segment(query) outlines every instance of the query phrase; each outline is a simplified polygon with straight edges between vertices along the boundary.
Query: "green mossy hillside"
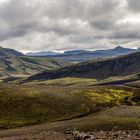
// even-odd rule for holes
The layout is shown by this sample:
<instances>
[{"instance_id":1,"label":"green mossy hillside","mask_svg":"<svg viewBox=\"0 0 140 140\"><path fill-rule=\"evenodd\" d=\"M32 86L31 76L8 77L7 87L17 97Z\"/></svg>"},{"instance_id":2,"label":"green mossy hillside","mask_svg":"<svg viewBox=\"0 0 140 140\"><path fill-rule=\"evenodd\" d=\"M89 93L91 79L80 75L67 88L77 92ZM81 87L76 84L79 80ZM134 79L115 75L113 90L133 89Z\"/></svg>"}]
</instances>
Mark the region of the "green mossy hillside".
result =
<instances>
[{"instance_id":1,"label":"green mossy hillside","mask_svg":"<svg viewBox=\"0 0 140 140\"><path fill-rule=\"evenodd\" d=\"M127 103L128 101L131 102L131 99L134 95L134 93L130 91L106 88L97 88L87 89L63 87L52 87L41 85L31 84L33 85L22 85L2 84L1 82L0 87L0 127L1 129L21 126L44 123L45 122L51 122L61 120L65 120L79 117L81 116L85 116L92 113L103 110L110 107L116 106Z\"/></svg>"}]
</instances>

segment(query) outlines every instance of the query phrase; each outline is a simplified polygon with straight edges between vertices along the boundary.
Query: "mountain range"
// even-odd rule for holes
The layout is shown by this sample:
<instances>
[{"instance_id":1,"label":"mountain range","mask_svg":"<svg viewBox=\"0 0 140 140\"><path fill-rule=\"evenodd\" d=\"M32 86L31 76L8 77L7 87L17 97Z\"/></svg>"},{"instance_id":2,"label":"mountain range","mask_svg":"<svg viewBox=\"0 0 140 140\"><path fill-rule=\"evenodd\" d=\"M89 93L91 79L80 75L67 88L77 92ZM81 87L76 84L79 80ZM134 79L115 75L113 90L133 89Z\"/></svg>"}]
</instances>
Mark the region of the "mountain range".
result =
<instances>
[{"instance_id":1,"label":"mountain range","mask_svg":"<svg viewBox=\"0 0 140 140\"><path fill-rule=\"evenodd\" d=\"M136 49L125 48L120 46L117 46L117 47L113 49L99 50L94 51L82 50L74 50L66 51L63 53L56 52L52 51L48 51L34 52L36 53L31 52L24 55L24 54L20 52L13 49L0 47L0 57L8 57L21 56L25 56L42 57L50 57L63 58L65 59L74 61L75 59L75 61L80 60L82 61L95 58L107 57L114 56L122 55L138 51L140 50L140 48Z\"/></svg>"},{"instance_id":2,"label":"mountain range","mask_svg":"<svg viewBox=\"0 0 140 140\"><path fill-rule=\"evenodd\" d=\"M139 47L138 49L132 49L126 48L119 46L117 46L117 47L113 49L101 50L92 51L84 50L76 50L66 51L63 53L47 52L43 52L31 53L25 54L29 56L50 57L54 57L58 59L62 59L67 61L76 62L80 62L89 60L98 58L111 57L116 56L123 55L134 52L139 51Z\"/></svg>"},{"instance_id":3,"label":"mountain range","mask_svg":"<svg viewBox=\"0 0 140 140\"><path fill-rule=\"evenodd\" d=\"M18 75L27 75L32 76L27 80L46 79L53 79L67 77L91 78L97 79L99 80L114 76L125 76L137 73L139 72L140 66L139 60L140 56L139 47L138 49L134 49L124 48L119 46L113 49L103 50L90 51L84 50L78 50L66 51L62 54L54 53L50 51L50 52L40 52L40 56L36 56L32 55L33 56L27 56L17 51L12 49L4 48L0 47L0 71L1 77L7 76ZM83 61L79 63L73 64L69 62L68 61L76 62L81 61ZM49 56L44 55L47 53L48 55ZM96 59L99 58L101 59Z\"/></svg>"},{"instance_id":4,"label":"mountain range","mask_svg":"<svg viewBox=\"0 0 140 140\"><path fill-rule=\"evenodd\" d=\"M140 115L140 92L139 88L140 78L140 50L125 49L121 47L118 47L114 49L95 51L91 53L91 51L79 50L64 52L63 56L70 57L75 59L79 56L87 57L89 54L93 60L84 61L79 63L71 63L52 56L50 57L42 56L44 57L26 56L14 51L7 53L2 47L1 50L7 54L0 56L0 113L1 111L0 120L0 129L6 129L5 133L1 132L0 136L4 136L6 134L9 136L13 135L11 132L15 131L16 135L24 132L27 133L30 127L21 128L20 131L17 129L8 130L8 129L22 126L32 125L30 131L34 131L34 134L41 130L43 133L51 130L52 132L57 130L64 132L69 128L71 129L92 131L97 130L103 131L114 130L115 134L117 129L120 130L139 129ZM94 59L93 54L97 53L100 59ZM106 56L103 59L102 56Z\"/></svg>"},{"instance_id":5,"label":"mountain range","mask_svg":"<svg viewBox=\"0 0 140 140\"><path fill-rule=\"evenodd\" d=\"M108 58L92 60L76 64L72 65L66 67L51 71L47 71L30 77L28 80L37 80L37 79L41 80L46 79L44 80L53 79L68 77L88 78L91 78L99 80L104 79L115 76L126 76L139 73L140 71L140 52L137 52L113 58Z\"/></svg>"}]
</instances>

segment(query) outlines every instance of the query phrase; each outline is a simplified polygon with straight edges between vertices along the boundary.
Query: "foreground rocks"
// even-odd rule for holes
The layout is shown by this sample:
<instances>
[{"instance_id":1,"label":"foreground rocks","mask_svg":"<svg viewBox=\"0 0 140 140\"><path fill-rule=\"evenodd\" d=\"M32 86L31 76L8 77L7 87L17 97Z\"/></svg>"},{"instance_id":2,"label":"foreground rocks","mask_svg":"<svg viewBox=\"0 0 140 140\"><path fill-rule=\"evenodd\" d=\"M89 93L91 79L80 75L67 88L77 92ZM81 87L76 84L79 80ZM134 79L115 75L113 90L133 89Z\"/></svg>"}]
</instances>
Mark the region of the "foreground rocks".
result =
<instances>
[{"instance_id":1,"label":"foreground rocks","mask_svg":"<svg viewBox=\"0 0 140 140\"><path fill-rule=\"evenodd\" d=\"M80 132L76 131L72 132L71 130L71 135L72 135L74 140L140 140L140 131L136 130L134 131L108 131L92 132ZM70 135L70 132L69 133Z\"/></svg>"},{"instance_id":2,"label":"foreground rocks","mask_svg":"<svg viewBox=\"0 0 140 140\"><path fill-rule=\"evenodd\" d=\"M81 132L68 130L64 133L48 132L43 132L38 134L21 136L17 136L6 138L0 138L0 140L140 140L140 131L137 130L133 131L108 131L92 132Z\"/></svg>"}]
</instances>

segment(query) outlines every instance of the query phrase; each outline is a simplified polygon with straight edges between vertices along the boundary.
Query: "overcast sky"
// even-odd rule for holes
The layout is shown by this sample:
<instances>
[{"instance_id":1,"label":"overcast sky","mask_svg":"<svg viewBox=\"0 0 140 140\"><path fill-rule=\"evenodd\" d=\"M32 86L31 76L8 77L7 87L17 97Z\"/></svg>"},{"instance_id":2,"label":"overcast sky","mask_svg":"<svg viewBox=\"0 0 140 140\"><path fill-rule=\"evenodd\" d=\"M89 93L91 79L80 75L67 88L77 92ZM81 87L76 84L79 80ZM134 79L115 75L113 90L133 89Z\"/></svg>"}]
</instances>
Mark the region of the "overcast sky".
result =
<instances>
[{"instance_id":1,"label":"overcast sky","mask_svg":"<svg viewBox=\"0 0 140 140\"><path fill-rule=\"evenodd\" d=\"M131 48L135 48L140 47L140 0L0 0L0 45L4 47L12 48L23 52L36 51L42 51L55 50L59 51L77 49L89 49L93 50L98 49L114 48L118 45Z\"/></svg>"}]
</instances>

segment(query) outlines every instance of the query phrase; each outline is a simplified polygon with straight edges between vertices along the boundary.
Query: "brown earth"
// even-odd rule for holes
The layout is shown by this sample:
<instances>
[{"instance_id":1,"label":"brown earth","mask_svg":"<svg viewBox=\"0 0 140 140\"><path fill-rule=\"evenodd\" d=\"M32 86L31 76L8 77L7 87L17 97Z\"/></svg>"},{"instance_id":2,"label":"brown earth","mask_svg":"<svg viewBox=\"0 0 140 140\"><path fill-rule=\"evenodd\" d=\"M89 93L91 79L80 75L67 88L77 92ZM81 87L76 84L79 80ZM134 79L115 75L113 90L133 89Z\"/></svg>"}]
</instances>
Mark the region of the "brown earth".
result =
<instances>
[{"instance_id":1,"label":"brown earth","mask_svg":"<svg viewBox=\"0 0 140 140\"><path fill-rule=\"evenodd\" d=\"M30 135L17 136L1 138L0 140L140 140L140 131L136 130L132 131L108 131L92 132L85 132L87 133L75 131L72 133L68 134L53 132L45 132L45 131L38 134Z\"/></svg>"}]
</instances>

